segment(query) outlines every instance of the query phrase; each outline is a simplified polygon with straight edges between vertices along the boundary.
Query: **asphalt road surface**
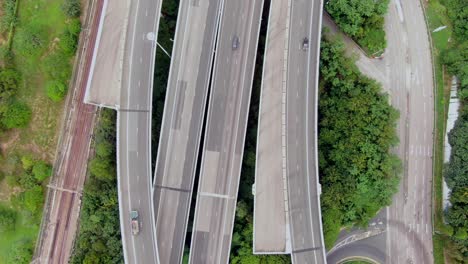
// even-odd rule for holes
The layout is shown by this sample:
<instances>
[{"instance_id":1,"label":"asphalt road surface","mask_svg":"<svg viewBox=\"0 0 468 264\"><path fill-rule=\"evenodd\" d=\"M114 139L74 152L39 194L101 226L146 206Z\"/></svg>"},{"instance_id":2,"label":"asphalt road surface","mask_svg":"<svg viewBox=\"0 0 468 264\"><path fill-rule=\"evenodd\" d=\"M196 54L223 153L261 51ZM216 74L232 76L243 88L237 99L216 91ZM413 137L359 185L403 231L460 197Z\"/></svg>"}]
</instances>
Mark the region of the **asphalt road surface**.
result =
<instances>
[{"instance_id":1,"label":"asphalt road surface","mask_svg":"<svg viewBox=\"0 0 468 264\"><path fill-rule=\"evenodd\" d=\"M148 0L131 1L123 66L123 72L121 98L121 104L118 109L117 139L118 185L122 240L124 252L125 263L158 263L154 227L153 210L151 192L152 183L151 162L151 107L155 52L156 44L154 40L156 36L158 27L160 10L160 1ZM131 210L138 210L141 226L139 235L132 235L130 215Z\"/></svg>"},{"instance_id":2,"label":"asphalt road surface","mask_svg":"<svg viewBox=\"0 0 468 264\"><path fill-rule=\"evenodd\" d=\"M302 0L292 1L290 20L289 48L288 59L287 82L286 111L286 150L288 187L289 215L292 250L291 254L293 263L326 263L321 221L318 179L317 148L317 107L319 50L321 26L321 18L323 1L318 0L310 1ZM303 47L304 38L309 38L309 46L307 50Z\"/></svg>"},{"instance_id":3,"label":"asphalt road surface","mask_svg":"<svg viewBox=\"0 0 468 264\"><path fill-rule=\"evenodd\" d=\"M206 103L214 52L216 33L220 11L221 1L215 0L182 0L179 5L179 11L170 71L159 147L155 172L155 179L153 196L155 209L156 233L158 244L158 250L161 263L180 263L182 258L193 187Z\"/></svg>"},{"instance_id":4,"label":"asphalt road surface","mask_svg":"<svg viewBox=\"0 0 468 264\"><path fill-rule=\"evenodd\" d=\"M223 5L219 32L217 44L213 82L210 97L206 130L206 136L203 148L203 153L193 228L190 256L190 263L196 264L215 263L228 263L242 159L252 84L263 3L263 0L226 0Z\"/></svg>"},{"instance_id":5,"label":"asphalt road surface","mask_svg":"<svg viewBox=\"0 0 468 264\"><path fill-rule=\"evenodd\" d=\"M389 257L386 263L433 263L432 244L432 220L431 216L432 196L432 165L434 117L433 90L434 89L430 49L427 29L425 23L422 9L418 0L412 0L406 1L394 0L390 2L389 11L386 21L386 29L388 41L388 48L385 55L385 64L390 84L389 91L392 103L400 112L400 118L398 126L398 132L400 139L400 144L396 151L404 163L404 172L401 179L400 190L394 197L392 205L388 209L388 220L387 253Z\"/></svg>"}]
</instances>

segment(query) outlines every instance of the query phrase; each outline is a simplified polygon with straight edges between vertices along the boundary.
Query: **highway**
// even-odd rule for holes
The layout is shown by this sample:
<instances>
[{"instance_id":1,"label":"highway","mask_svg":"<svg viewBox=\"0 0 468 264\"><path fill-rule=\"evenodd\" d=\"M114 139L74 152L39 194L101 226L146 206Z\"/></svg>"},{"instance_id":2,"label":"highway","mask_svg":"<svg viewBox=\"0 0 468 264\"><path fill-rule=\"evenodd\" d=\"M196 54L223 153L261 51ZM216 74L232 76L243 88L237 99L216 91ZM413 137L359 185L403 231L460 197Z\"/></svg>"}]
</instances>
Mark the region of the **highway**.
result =
<instances>
[{"instance_id":1,"label":"highway","mask_svg":"<svg viewBox=\"0 0 468 264\"><path fill-rule=\"evenodd\" d=\"M379 249L386 255L385 263L433 263L432 244L432 165L434 118L434 107L432 66L428 34L420 1L416 0L407 1L391 0L389 6L385 27L388 43L387 48L382 59L374 60L358 60L369 63L357 64L362 72L382 82L384 89L389 93L392 105L400 111L400 119L397 126L397 131L400 141L399 146L394 150L403 162L403 171L398 193L393 197L392 205L384 209L386 220L386 235L379 238L385 240L384 247ZM341 252L350 252L354 255L367 254L365 248L358 246L363 252L357 252L343 247ZM357 242L361 245L367 241L358 241L348 245L355 247Z\"/></svg>"},{"instance_id":2,"label":"highway","mask_svg":"<svg viewBox=\"0 0 468 264\"><path fill-rule=\"evenodd\" d=\"M214 0L182 0L179 5L179 11L170 71L160 140L155 171L153 198L158 246L158 250L161 263L180 263L182 258L197 162L203 122L213 60L216 36L221 5L222 1Z\"/></svg>"},{"instance_id":3,"label":"highway","mask_svg":"<svg viewBox=\"0 0 468 264\"><path fill-rule=\"evenodd\" d=\"M241 167L254 69L263 3L263 0L226 0L222 8L220 27L217 40L213 80L209 103L205 142L202 151L202 160L193 227L191 247L189 262L193 264L218 263L228 263Z\"/></svg>"},{"instance_id":4,"label":"highway","mask_svg":"<svg viewBox=\"0 0 468 264\"><path fill-rule=\"evenodd\" d=\"M288 43L289 49L288 55L286 109L286 149L290 229L292 250L291 254L293 263L326 263L321 221L319 184L318 180L317 127L319 47L320 43L322 11L323 1L317 0L312 1L298 0L292 2L290 20L290 31ZM309 40L308 50L303 50L303 41L306 36Z\"/></svg>"},{"instance_id":5,"label":"highway","mask_svg":"<svg viewBox=\"0 0 468 264\"><path fill-rule=\"evenodd\" d=\"M154 227L153 210L151 194L152 181L151 164L151 114L152 92L156 45L155 40L158 27L161 2L150 0L131 1L124 57L120 107L116 108L118 112L117 121L117 166L119 201L122 239L125 263L158 263ZM141 224L140 234L133 236L131 227L130 213L133 209L138 211Z\"/></svg>"}]
</instances>

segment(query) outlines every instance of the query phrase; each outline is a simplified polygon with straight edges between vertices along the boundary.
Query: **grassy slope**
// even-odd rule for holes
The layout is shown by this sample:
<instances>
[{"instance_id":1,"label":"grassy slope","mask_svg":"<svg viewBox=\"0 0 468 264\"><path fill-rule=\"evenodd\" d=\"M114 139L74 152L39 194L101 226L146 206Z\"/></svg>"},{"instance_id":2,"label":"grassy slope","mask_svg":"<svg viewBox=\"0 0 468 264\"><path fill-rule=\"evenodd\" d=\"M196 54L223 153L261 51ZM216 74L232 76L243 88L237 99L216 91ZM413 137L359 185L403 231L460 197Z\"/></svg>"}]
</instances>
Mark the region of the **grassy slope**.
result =
<instances>
[{"instance_id":1,"label":"grassy slope","mask_svg":"<svg viewBox=\"0 0 468 264\"><path fill-rule=\"evenodd\" d=\"M27 153L33 153L36 157L52 162L57 142L58 126L63 109L63 103L52 103L47 97L44 91L48 76L41 71L41 66L43 59L53 45L58 35L64 31L66 18L61 9L62 0L20 0L18 15L20 21L15 30L20 33L30 23L41 25L43 29L44 45L36 55L23 58L19 56L15 57L16 68L22 73L22 83L18 91L18 99L25 102L32 108L33 117L28 128L10 131L0 136L0 143L10 142L5 150L6 159L0 160L0 169L14 174L21 165L17 157ZM39 228L40 218L30 220L26 211L19 211L21 216L16 225L16 231L3 234L0 238L0 264L6 263L5 260L15 241L24 240L35 242ZM10 192L3 181L1 192ZM10 201L4 200L2 202L8 205ZM15 46L13 37L13 52L15 52Z\"/></svg>"},{"instance_id":2,"label":"grassy slope","mask_svg":"<svg viewBox=\"0 0 468 264\"><path fill-rule=\"evenodd\" d=\"M434 157L434 213L434 229L436 234L433 236L434 260L436 264L444 263L444 242L445 238L442 234L446 229L442 219L443 213L442 208L442 204L443 154L444 135L448 108L448 103L450 87L451 77L444 75L444 71L439 58L440 52L448 46L452 31L449 20L447 16L445 7L437 0L431 0L426 6L426 13L433 44L433 56L436 81L435 102L436 126L435 148ZM432 31L441 26L447 26L447 28L437 32Z\"/></svg>"},{"instance_id":3,"label":"grassy slope","mask_svg":"<svg viewBox=\"0 0 468 264\"><path fill-rule=\"evenodd\" d=\"M62 0L21 0L19 7L19 22L15 32L20 32L30 24L40 25L43 30L41 34L44 38L44 44L40 51L36 55L25 57L19 56L15 56L15 61L16 67L22 74L23 81L18 91L18 99L27 103L32 109L33 115L31 123L27 128L19 130L19 137L11 147L11 152L32 152L51 163L56 148L58 124L62 113L63 103L52 103L46 96L44 87L48 80L48 76L41 70L42 61L49 51L55 45L57 36L64 31L66 18L61 9ZM13 52L17 52L15 45L15 39L13 39Z\"/></svg>"}]
</instances>

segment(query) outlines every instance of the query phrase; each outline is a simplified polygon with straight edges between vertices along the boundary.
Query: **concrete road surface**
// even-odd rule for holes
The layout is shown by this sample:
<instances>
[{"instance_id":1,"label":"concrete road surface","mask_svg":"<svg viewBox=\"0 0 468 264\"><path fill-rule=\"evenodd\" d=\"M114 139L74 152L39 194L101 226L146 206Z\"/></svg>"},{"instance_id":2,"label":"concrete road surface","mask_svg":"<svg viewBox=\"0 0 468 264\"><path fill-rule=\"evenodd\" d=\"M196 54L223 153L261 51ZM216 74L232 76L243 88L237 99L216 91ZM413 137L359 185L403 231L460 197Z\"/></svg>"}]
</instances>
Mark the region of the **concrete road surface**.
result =
<instances>
[{"instance_id":1,"label":"concrete road surface","mask_svg":"<svg viewBox=\"0 0 468 264\"><path fill-rule=\"evenodd\" d=\"M254 223L253 252L259 254L290 253L289 227L286 169L286 145L285 134L286 120L285 116L286 108L286 82L289 24L289 19L291 0L272 0L270 6L264 61L261 92L256 158L255 190L254 201Z\"/></svg>"},{"instance_id":2,"label":"concrete road surface","mask_svg":"<svg viewBox=\"0 0 468 264\"><path fill-rule=\"evenodd\" d=\"M288 188L289 215L292 250L292 263L326 263L322 229L318 180L317 145L317 111L318 81L319 51L323 2L320 0L304 1L292 1L290 20L290 29L288 48L287 88L286 103L286 149ZM303 47L304 38L308 38L309 42L307 50Z\"/></svg>"},{"instance_id":3,"label":"concrete road surface","mask_svg":"<svg viewBox=\"0 0 468 264\"><path fill-rule=\"evenodd\" d=\"M152 181L151 164L151 107L155 51L156 44L154 40L156 36L158 27L161 1L147 0L136 0L131 3L123 66L123 72L120 108L118 108L117 147L117 165L119 200L122 240L124 252L125 263L158 263L154 227L153 210L151 194ZM131 210L138 210L141 226L139 235L132 235L130 216Z\"/></svg>"},{"instance_id":4,"label":"concrete road surface","mask_svg":"<svg viewBox=\"0 0 468 264\"><path fill-rule=\"evenodd\" d=\"M219 14L222 1L214 0L182 0L179 5L179 11L167 91L164 114L155 172L155 179L153 196L159 256L161 263L180 263L182 258L192 195L193 183L195 175L207 96L213 60L216 33L218 26Z\"/></svg>"},{"instance_id":5,"label":"concrete road surface","mask_svg":"<svg viewBox=\"0 0 468 264\"><path fill-rule=\"evenodd\" d=\"M263 0L225 0L222 8L221 23L218 38L213 81L209 104L208 116L197 199L193 228L190 256L190 263L196 264L217 263L228 263L240 173L253 77Z\"/></svg>"},{"instance_id":6,"label":"concrete road surface","mask_svg":"<svg viewBox=\"0 0 468 264\"><path fill-rule=\"evenodd\" d=\"M103 6L99 22L99 26L91 66L90 76L88 80L84 102L114 108L120 104L120 93L122 82L122 68L123 58L125 51L126 32L131 1L129 0L100 0L99 3Z\"/></svg>"}]
</instances>

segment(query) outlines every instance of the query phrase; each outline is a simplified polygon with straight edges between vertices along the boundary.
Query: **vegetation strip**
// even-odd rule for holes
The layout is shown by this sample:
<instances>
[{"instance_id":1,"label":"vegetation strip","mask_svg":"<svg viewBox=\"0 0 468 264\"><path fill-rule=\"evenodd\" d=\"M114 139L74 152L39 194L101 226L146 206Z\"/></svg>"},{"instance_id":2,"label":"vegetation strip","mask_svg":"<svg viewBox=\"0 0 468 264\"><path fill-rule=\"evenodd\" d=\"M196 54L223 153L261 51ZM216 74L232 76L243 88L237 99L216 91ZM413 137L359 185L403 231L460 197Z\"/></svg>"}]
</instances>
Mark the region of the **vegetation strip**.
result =
<instances>
[{"instance_id":1,"label":"vegetation strip","mask_svg":"<svg viewBox=\"0 0 468 264\"><path fill-rule=\"evenodd\" d=\"M385 32L383 28L384 24L384 16L387 12L389 0L352 0L348 1L326 1L325 8L339 27L359 44L369 56L376 57L381 56L387 45L385 37Z\"/></svg>"},{"instance_id":2,"label":"vegetation strip","mask_svg":"<svg viewBox=\"0 0 468 264\"><path fill-rule=\"evenodd\" d=\"M448 261L452 263L462 263L468 261L468 240L466 234L468 223L460 219L467 219L468 205L465 198L461 199L460 195L466 191L468 185L466 177L468 169L467 152L466 145L468 145L466 124L468 120L466 106L468 95L468 12L462 0L432 0L425 5L426 17L433 42L433 50L435 73L437 82L436 101L436 149L434 157L435 168L434 173L434 197L435 201L434 210L434 263L444 263ZM459 80L458 96L461 102L460 114L454 128L448 137L452 148L452 152L449 164L443 164L445 127L449 97L449 90L451 79L450 75L456 75ZM452 191L451 198L452 207L444 212L442 206L442 179L443 175ZM444 77L444 73L449 73Z\"/></svg>"},{"instance_id":3,"label":"vegetation strip","mask_svg":"<svg viewBox=\"0 0 468 264\"><path fill-rule=\"evenodd\" d=\"M116 114L113 110L103 109L100 114L93 145L95 152L95 157L90 160L89 167L89 175L84 188L82 199L82 207L81 211L79 232L72 257L70 263L123 263L123 252L122 248L120 227L116 177L116 151L115 147L116 135Z\"/></svg>"},{"instance_id":4,"label":"vegetation strip","mask_svg":"<svg viewBox=\"0 0 468 264\"><path fill-rule=\"evenodd\" d=\"M383 207L390 204L392 195L397 191L401 166L401 162L395 154L391 154L390 149L396 146L398 142L396 131L396 124L399 114L389 103L388 95L383 93L381 85L361 74L351 59L344 56L344 44L336 40L324 38L321 45L320 67L319 114L319 164L322 189L321 197L323 217L323 229L326 247L331 248L336 240L341 228L356 225L365 226L372 217Z\"/></svg>"}]
</instances>

